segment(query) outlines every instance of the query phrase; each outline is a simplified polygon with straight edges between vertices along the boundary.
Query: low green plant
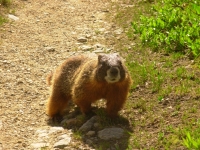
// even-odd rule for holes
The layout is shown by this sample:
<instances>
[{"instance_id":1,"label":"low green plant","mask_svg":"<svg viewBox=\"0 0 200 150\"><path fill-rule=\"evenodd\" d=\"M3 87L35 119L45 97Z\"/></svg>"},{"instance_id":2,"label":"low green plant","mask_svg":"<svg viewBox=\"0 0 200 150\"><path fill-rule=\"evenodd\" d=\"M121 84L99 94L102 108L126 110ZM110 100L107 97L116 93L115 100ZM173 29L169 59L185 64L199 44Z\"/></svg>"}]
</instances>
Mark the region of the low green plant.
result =
<instances>
[{"instance_id":1,"label":"low green plant","mask_svg":"<svg viewBox=\"0 0 200 150\"><path fill-rule=\"evenodd\" d=\"M74 132L73 136L74 138L79 140L82 139L82 133L81 132L77 130L78 131Z\"/></svg>"},{"instance_id":2,"label":"low green plant","mask_svg":"<svg viewBox=\"0 0 200 150\"><path fill-rule=\"evenodd\" d=\"M188 130L185 134L187 135L185 136L187 137L183 138L183 143L188 149L195 150L199 150L200 148L200 138L199 134L198 137L193 136L191 135L192 133L191 134Z\"/></svg>"},{"instance_id":3,"label":"low green plant","mask_svg":"<svg viewBox=\"0 0 200 150\"><path fill-rule=\"evenodd\" d=\"M0 25L1 25L5 22L7 22L7 19L3 18L5 17L0 16Z\"/></svg>"},{"instance_id":4,"label":"low green plant","mask_svg":"<svg viewBox=\"0 0 200 150\"><path fill-rule=\"evenodd\" d=\"M11 0L0 0L0 25L1 25L6 22L7 22L7 20L2 14L6 13L5 12L5 9L3 9L1 10L2 5L3 6L7 7L10 6L11 2Z\"/></svg>"},{"instance_id":5,"label":"low green plant","mask_svg":"<svg viewBox=\"0 0 200 150\"><path fill-rule=\"evenodd\" d=\"M186 73L186 69L183 67L178 67L176 70L176 76L180 78L182 78L182 76Z\"/></svg>"},{"instance_id":6,"label":"low green plant","mask_svg":"<svg viewBox=\"0 0 200 150\"><path fill-rule=\"evenodd\" d=\"M143 44L152 47L154 50L163 49L168 52L173 51L177 51L190 54L193 54L193 56L198 57L200 54L200 23L199 19L200 13L200 1L194 0L164 0L153 7L154 15L150 17L148 16L141 16L139 22L132 22L132 26L134 29L136 34L139 34Z\"/></svg>"},{"instance_id":7,"label":"low green plant","mask_svg":"<svg viewBox=\"0 0 200 150\"><path fill-rule=\"evenodd\" d=\"M9 6L11 4L11 0L0 0L0 4L4 6Z\"/></svg>"}]
</instances>

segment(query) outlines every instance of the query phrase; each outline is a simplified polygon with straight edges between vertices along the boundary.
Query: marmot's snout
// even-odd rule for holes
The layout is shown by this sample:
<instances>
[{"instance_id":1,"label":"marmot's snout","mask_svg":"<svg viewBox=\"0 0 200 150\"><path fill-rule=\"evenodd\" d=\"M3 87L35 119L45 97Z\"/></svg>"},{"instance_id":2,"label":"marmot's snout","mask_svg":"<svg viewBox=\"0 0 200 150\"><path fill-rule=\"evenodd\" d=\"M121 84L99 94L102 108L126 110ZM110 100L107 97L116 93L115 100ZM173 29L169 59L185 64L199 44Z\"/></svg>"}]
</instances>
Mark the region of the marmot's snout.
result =
<instances>
[{"instance_id":1,"label":"marmot's snout","mask_svg":"<svg viewBox=\"0 0 200 150\"><path fill-rule=\"evenodd\" d=\"M114 83L119 81L121 77L120 75L120 71L118 67L111 67L111 68L107 70L107 77L106 75L105 80L109 83Z\"/></svg>"},{"instance_id":2,"label":"marmot's snout","mask_svg":"<svg viewBox=\"0 0 200 150\"><path fill-rule=\"evenodd\" d=\"M120 70L116 67L112 67L111 69L110 67L110 74L112 77L116 77L118 75L119 71Z\"/></svg>"}]
</instances>

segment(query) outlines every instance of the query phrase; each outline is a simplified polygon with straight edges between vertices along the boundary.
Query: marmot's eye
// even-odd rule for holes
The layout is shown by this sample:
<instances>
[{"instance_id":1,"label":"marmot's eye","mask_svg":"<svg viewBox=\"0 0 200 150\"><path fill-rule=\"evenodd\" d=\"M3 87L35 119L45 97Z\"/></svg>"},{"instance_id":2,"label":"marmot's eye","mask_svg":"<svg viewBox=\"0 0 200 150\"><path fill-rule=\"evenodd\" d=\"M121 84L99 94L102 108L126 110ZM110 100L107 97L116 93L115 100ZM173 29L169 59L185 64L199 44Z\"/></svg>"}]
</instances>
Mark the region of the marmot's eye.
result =
<instances>
[{"instance_id":1,"label":"marmot's eye","mask_svg":"<svg viewBox=\"0 0 200 150\"><path fill-rule=\"evenodd\" d=\"M120 60L118 61L119 65L122 65L122 62Z\"/></svg>"},{"instance_id":2,"label":"marmot's eye","mask_svg":"<svg viewBox=\"0 0 200 150\"><path fill-rule=\"evenodd\" d=\"M102 61L101 63L104 67L106 65L106 61Z\"/></svg>"}]
</instances>

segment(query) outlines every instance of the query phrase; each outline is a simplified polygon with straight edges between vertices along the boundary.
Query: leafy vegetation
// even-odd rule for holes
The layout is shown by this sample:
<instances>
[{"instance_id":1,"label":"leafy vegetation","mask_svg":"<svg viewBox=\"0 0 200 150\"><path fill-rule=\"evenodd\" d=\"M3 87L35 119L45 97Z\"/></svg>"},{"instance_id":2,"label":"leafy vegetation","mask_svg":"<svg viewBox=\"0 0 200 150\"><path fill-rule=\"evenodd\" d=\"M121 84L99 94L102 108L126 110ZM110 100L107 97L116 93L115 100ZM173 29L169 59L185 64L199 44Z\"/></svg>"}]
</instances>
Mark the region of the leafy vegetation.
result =
<instances>
[{"instance_id":1,"label":"leafy vegetation","mask_svg":"<svg viewBox=\"0 0 200 150\"><path fill-rule=\"evenodd\" d=\"M1 25L5 22L7 21L4 17L0 16L0 25Z\"/></svg>"},{"instance_id":2,"label":"leafy vegetation","mask_svg":"<svg viewBox=\"0 0 200 150\"><path fill-rule=\"evenodd\" d=\"M0 8L2 7L6 7L10 6L11 2L10 0L0 0ZM2 10L0 9L0 25L1 25L5 22L7 22L7 19L1 14L3 14L5 10L3 8Z\"/></svg>"},{"instance_id":3,"label":"leafy vegetation","mask_svg":"<svg viewBox=\"0 0 200 150\"><path fill-rule=\"evenodd\" d=\"M11 0L0 0L0 4L4 6L9 6L11 4Z\"/></svg>"},{"instance_id":4,"label":"leafy vegetation","mask_svg":"<svg viewBox=\"0 0 200 150\"><path fill-rule=\"evenodd\" d=\"M200 19L199 21L200 13L200 1L194 0L163 0L163 1L154 6L152 10L154 15L150 17L142 15L139 22L133 22L131 26L135 29L135 33L139 33L143 44L149 46L155 50L162 49L166 50L167 52L172 51L179 51L190 54L191 52L197 58L200 54Z\"/></svg>"},{"instance_id":5,"label":"leafy vegetation","mask_svg":"<svg viewBox=\"0 0 200 150\"><path fill-rule=\"evenodd\" d=\"M200 138L199 134L200 132L200 128L194 131L195 132L187 131L185 132L186 136L187 137L183 138L183 143L187 148L192 150L193 149L200 149Z\"/></svg>"}]
</instances>

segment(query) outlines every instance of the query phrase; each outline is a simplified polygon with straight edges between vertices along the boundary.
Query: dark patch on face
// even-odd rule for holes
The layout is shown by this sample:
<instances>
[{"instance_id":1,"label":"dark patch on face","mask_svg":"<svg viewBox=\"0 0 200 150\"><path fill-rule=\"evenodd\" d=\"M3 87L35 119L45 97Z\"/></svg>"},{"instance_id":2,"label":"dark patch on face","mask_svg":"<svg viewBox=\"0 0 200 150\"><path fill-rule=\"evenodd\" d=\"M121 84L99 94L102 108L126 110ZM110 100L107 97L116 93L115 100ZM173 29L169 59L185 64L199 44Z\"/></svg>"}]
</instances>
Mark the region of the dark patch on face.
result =
<instances>
[{"instance_id":1,"label":"dark patch on face","mask_svg":"<svg viewBox=\"0 0 200 150\"><path fill-rule=\"evenodd\" d=\"M111 68L113 74L117 74L118 72L119 71L113 68L118 68L120 73L121 78L120 81L124 79L125 77L125 72L120 56L117 54L102 54L98 56L98 65L96 77L98 81L105 81L105 76L107 76L107 70Z\"/></svg>"}]
</instances>

